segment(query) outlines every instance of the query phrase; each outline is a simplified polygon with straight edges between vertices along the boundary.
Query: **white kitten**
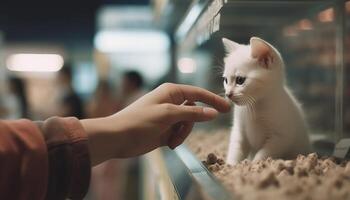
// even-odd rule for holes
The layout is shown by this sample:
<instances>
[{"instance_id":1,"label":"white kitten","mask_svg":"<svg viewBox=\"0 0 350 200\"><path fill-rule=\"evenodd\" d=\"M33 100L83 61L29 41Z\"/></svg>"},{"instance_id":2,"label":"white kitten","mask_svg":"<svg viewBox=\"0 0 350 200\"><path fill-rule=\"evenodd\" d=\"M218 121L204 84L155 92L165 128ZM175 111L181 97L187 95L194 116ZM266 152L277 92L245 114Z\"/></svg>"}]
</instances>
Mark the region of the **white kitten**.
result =
<instances>
[{"instance_id":1,"label":"white kitten","mask_svg":"<svg viewBox=\"0 0 350 200\"><path fill-rule=\"evenodd\" d=\"M302 111L299 104L285 85L284 63L280 54L273 46L261 39L253 36L250 40L250 45L242 45L224 38L223 43L228 54L224 60L225 66L223 77L226 96L235 103L233 123L227 160L228 164L235 164L246 158L257 160L266 159L267 157L288 159L295 157L299 154L307 154L310 150L310 146Z\"/></svg>"}]
</instances>

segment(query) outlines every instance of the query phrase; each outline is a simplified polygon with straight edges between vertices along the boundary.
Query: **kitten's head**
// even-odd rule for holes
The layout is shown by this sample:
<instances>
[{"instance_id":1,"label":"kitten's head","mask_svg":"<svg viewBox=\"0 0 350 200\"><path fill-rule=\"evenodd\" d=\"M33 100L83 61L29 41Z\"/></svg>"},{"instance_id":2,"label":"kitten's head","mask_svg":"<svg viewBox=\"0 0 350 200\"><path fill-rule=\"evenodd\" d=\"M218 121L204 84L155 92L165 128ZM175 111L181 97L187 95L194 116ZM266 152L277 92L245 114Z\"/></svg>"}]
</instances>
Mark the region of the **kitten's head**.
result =
<instances>
[{"instance_id":1,"label":"kitten's head","mask_svg":"<svg viewBox=\"0 0 350 200\"><path fill-rule=\"evenodd\" d=\"M227 53L227 55L224 60L225 66L223 76L225 92L226 96L238 105L245 105L254 103L277 89L283 88L284 76L283 69L284 71L284 66L283 61L279 53L272 45L261 39L256 37L251 37L249 45L242 45L224 38L222 40Z\"/></svg>"}]
</instances>

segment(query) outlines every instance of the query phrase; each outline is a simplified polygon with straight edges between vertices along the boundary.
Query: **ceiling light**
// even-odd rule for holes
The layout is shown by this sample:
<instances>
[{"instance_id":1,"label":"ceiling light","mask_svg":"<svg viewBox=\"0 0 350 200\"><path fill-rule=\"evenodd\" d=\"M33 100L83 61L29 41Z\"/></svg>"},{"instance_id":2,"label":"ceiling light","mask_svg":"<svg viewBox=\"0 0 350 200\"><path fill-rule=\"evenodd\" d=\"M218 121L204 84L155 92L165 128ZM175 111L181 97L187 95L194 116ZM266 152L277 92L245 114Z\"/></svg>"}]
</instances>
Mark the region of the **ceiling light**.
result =
<instances>
[{"instance_id":1,"label":"ceiling light","mask_svg":"<svg viewBox=\"0 0 350 200\"><path fill-rule=\"evenodd\" d=\"M102 52L108 53L127 52L163 52L168 50L170 45L169 39L165 33L160 31L148 30L117 30L113 31L99 31L96 35L94 39L94 44L97 49Z\"/></svg>"},{"instance_id":2,"label":"ceiling light","mask_svg":"<svg viewBox=\"0 0 350 200\"><path fill-rule=\"evenodd\" d=\"M64 62L63 57L57 54L13 54L7 58L6 64L8 69L12 71L38 72L55 72L60 70L63 66Z\"/></svg>"}]
</instances>

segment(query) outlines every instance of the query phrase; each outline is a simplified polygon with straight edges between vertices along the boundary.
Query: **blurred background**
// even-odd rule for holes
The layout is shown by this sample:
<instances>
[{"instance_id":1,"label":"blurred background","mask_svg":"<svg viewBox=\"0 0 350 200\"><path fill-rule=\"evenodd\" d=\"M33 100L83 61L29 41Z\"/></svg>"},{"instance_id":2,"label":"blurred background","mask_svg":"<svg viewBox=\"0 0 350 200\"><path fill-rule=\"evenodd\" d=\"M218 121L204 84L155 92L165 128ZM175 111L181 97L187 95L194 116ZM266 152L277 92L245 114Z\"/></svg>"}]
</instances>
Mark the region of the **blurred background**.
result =
<instances>
[{"instance_id":1,"label":"blurred background","mask_svg":"<svg viewBox=\"0 0 350 200\"><path fill-rule=\"evenodd\" d=\"M43 120L51 116L101 117L117 112L150 90L165 82L177 82L200 86L219 94L223 94L221 75L224 52L220 38L225 37L240 43L248 43L250 37L257 36L269 41L280 51L286 62L288 84L303 105L313 140L332 148L335 142L350 135L350 105L348 100L350 95L349 69L350 22L350 2L343 0L290 0L286 1L200 0L104 0L76 1L60 0L49 1L39 0L22 1L16 0L8 1L0 1L0 119L8 119L29 118L33 120ZM115 161L96 167L87 199L141 199L140 179L140 160L132 159L127 161ZM195 128L229 128L231 124L231 114L227 114L212 122L199 125Z\"/></svg>"}]
</instances>

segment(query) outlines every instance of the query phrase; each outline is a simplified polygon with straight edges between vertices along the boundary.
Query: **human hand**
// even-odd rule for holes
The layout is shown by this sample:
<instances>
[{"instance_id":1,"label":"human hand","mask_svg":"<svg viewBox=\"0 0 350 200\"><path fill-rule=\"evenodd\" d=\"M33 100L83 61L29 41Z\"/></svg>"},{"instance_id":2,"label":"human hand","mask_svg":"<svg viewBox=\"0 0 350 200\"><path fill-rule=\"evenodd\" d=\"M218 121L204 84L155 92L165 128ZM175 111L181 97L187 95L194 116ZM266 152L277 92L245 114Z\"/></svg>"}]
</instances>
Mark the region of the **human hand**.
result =
<instances>
[{"instance_id":1,"label":"human hand","mask_svg":"<svg viewBox=\"0 0 350 200\"><path fill-rule=\"evenodd\" d=\"M182 143L191 131L193 126L194 122L198 122L212 120L217 116L218 112L228 112L231 106L222 98L204 89L192 86L166 83L160 86L147 94L123 110L111 116L105 118L82 120L82 123L88 134L90 133L89 140L92 159L100 157L99 162L109 159L113 157L120 158L135 156L149 152L160 146L167 146L174 148ZM214 107L213 108L197 106L193 103L199 101ZM95 156L96 148L101 150ZM108 156L104 153L111 152Z\"/></svg>"}]
</instances>

